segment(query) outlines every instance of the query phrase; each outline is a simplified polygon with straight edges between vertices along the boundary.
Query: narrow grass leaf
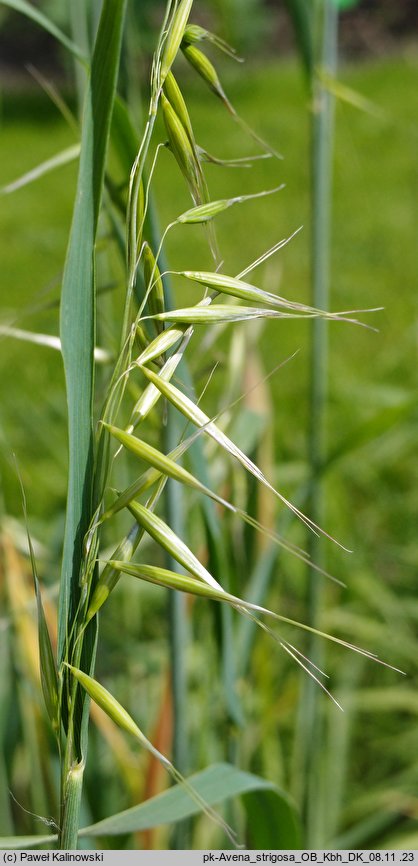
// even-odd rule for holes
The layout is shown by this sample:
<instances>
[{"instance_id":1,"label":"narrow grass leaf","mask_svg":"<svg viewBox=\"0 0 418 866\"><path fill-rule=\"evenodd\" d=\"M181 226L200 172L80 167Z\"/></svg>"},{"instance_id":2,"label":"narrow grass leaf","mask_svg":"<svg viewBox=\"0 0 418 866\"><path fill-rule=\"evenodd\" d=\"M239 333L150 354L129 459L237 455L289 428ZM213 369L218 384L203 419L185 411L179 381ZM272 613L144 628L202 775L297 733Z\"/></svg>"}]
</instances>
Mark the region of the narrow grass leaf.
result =
<instances>
[{"instance_id":1,"label":"narrow grass leaf","mask_svg":"<svg viewBox=\"0 0 418 866\"><path fill-rule=\"evenodd\" d=\"M53 335L38 333L15 328L10 326L0 325L0 336L4 336L47 347L61 352L62 351L60 338ZM106 350L99 347L95 347L94 352L94 360L98 363L107 363L111 360L111 356Z\"/></svg>"},{"instance_id":2,"label":"narrow grass leaf","mask_svg":"<svg viewBox=\"0 0 418 866\"><path fill-rule=\"evenodd\" d=\"M45 845L57 841L57 835L31 835L27 836L20 836L0 837L0 850L23 850L37 847L39 845Z\"/></svg>"},{"instance_id":3,"label":"narrow grass leaf","mask_svg":"<svg viewBox=\"0 0 418 866\"><path fill-rule=\"evenodd\" d=\"M15 180L4 186L0 190L0 194L9 194L27 185L60 167L68 164L79 158L80 150L80 145L76 144L64 150L40 164Z\"/></svg>"},{"instance_id":4,"label":"narrow grass leaf","mask_svg":"<svg viewBox=\"0 0 418 866\"><path fill-rule=\"evenodd\" d=\"M314 19L313 8L310 0L284 0L291 17L299 50L299 55L305 67L305 72L309 78L313 75L314 55Z\"/></svg>"},{"instance_id":5,"label":"narrow grass leaf","mask_svg":"<svg viewBox=\"0 0 418 866\"><path fill-rule=\"evenodd\" d=\"M272 787L273 788L246 792L243 797L243 803L247 816L247 845L250 850L268 849L273 850L300 850L303 846L303 835L300 817L295 804L286 793Z\"/></svg>"},{"instance_id":6,"label":"narrow grass leaf","mask_svg":"<svg viewBox=\"0 0 418 866\"><path fill-rule=\"evenodd\" d=\"M82 61L86 61L86 57L78 46L45 15L36 7L25 0L0 0L1 5L9 7L15 11L23 14L39 25L53 36L78 59Z\"/></svg>"},{"instance_id":7,"label":"narrow grass leaf","mask_svg":"<svg viewBox=\"0 0 418 866\"><path fill-rule=\"evenodd\" d=\"M53 83L49 78L45 76L32 64L28 64L27 69L30 74L39 85L51 101L61 115L67 125L78 139L80 130L78 121L73 112L59 91L58 86Z\"/></svg>"},{"instance_id":8,"label":"narrow grass leaf","mask_svg":"<svg viewBox=\"0 0 418 866\"><path fill-rule=\"evenodd\" d=\"M177 785L141 804L133 807L80 830L80 837L124 834L182 820L198 813L199 807L189 799L188 795L181 785ZM229 764L215 764L198 773L191 776L187 780L205 801L208 805L215 805L231 798L238 797L249 791L276 790L279 796L282 792L272 783L258 776L244 772Z\"/></svg>"},{"instance_id":9,"label":"narrow grass leaf","mask_svg":"<svg viewBox=\"0 0 418 866\"><path fill-rule=\"evenodd\" d=\"M62 657L69 623L77 607L83 538L88 528L93 510L90 494L92 477L92 433L93 365L95 318L95 284L94 249L103 185L109 131L113 108L126 0L104 0L94 52L84 111L77 193L63 277L61 304L61 339L67 390L69 437L69 481L59 609L59 656Z\"/></svg>"},{"instance_id":10,"label":"narrow grass leaf","mask_svg":"<svg viewBox=\"0 0 418 866\"><path fill-rule=\"evenodd\" d=\"M325 89L339 100L345 102L362 111L375 117L380 120L385 121L389 121L389 115L378 105L359 92L347 86L336 79L324 70L318 73L320 81L323 83Z\"/></svg>"},{"instance_id":11,"label":"narrow grass leaf","mask_svg":"<svg viewBox=\"0 0 418 866\"><path fill-rule=\"evenodd\" d=\"M17 468L21 491L23 513L25 525L36 598L38 629L38 640L41 684L45 704L55 735L59 734L59 717L58 676L54 654L52 648L51 641L45 616L40 588L35 555L29 529L25 491L19 470Z\"/></svg>"},{"instance_id":12,"label":"narrow grass leaf","mask_svg":"<svg viewBox=\"0 0 418 866\"><path fill-rule=\"evenodd\" d=\"M42 602L42 598L38 579L35 568L33 554L33 549L31 552L32 568L35 588L37 607L39 651L40 663L40 671L42 691L47 711L55 734L58 735L60 726L59 717L58 678L56 664Z\"/></svg>"}]
</instances>

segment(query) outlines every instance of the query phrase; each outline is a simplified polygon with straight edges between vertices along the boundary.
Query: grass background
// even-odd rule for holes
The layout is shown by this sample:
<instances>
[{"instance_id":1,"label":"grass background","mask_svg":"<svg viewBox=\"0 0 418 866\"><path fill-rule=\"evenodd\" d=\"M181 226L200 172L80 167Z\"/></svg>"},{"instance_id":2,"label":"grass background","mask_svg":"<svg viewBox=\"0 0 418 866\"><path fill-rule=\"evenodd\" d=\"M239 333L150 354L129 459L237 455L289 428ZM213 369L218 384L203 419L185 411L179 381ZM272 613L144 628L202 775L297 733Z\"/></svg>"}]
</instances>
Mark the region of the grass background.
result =
<instances>
[{"instance_id":1,"label":"grass background","mask_svg":"<svg viewBox=\"0 0 418 866\"><path fill-rule=\"evenodd\" d=\"M332 309L384 306L384 311L367 317L379 333L335 323L330 329L329 445L335 458L327 475L328 509L326 528L355 551L349 557L329 545L329 569L347 584L347 590L330 588L324 625L372 649L408 672L406 681L383 669L357 665L339 651L330 654L336 684L345 697L346 717L342 722L326 704L323 711L328 724L322 764L327 792L323 807L331 813L329 838L376 815L382 818L377 841L416 831L418 766L412 755L417 754L416 637L418 606L415 596L418 544L416 534L418 471L415 457L417 426L417 258L416 253L418 120L411 110L415 101L418 55L410 51L398 56L342 68L341 79L381 108L381 118L341 102L337 104L332 243ZM286 183L286 189L276 196L236 207L218 218L219 234L227 274L237 272L270 245L302 225L304 230L278 256L257 272L257 284L293 299L309 301L309 132L308 97L300 71L293 62L223 72L227 92L243 117L285 155L282 162L264 161L248 171L207 168L212 197L241 194ZM50 350L0 338L1 467L4 510L20 519L20 499L10 457L16 451L27 491L33 533L59 558L66 482L65 400L60 356ZM60 281L76 181L76 166L69 166L0 201L1 322L57 335ZM297 791L293 733L299 678L262 640L256 646L249 680L238 685L247 711L247 726L239 735L241 757L249 767ZM115 694L127 693L145 727L157 718L165 651L164 603L161 594L147 589L140 604L132 604L132 592L119 591L118 617L103 613L104 650L98 666L116 681ZM309 326L293 322L260 330L258 343L266 372L297 351L297 355L270 379L276 479L282 490L291 497L306 477ZM0 186L74 142L74 138L43 94L4 93L2 108ZM213 715L215 732L222 732L221 697L216 672L208 668L198 642L189 668L194 691L191 726L197 763L219 757L219 742L200 733L208 714ZM224 157L253 152L221 105L215 105L209 127L203 84L183 81L198 142L210 152ZM187 192L170 165L170 155L163 152L156 176L156 199L161 225L189 206ZM303 616L306 574L300 566L289 560L280 565L269 605ZM175 229L166 246L172 267L210 267L202 230ZM116 284L115 291L104 296L103 341L121 305L122 289L119 264L104 254L99 263L105 283ZM218 365L204 406L215 412L227 378L227 342L223 336L215 345ZM114 781L108 800L97 804L98 818L125 803L121 786ZM210 371L196 336L194 365L199 387ZM112 776L111 762L100 743L96 746L103 777ZM202 613L198 632L212 642L210 621ZM126 625L128 649L122 651L119 640L120 617ZM46 580L57 574L53 556L45 562ZM178 283L179 299L196 296ZM305 543L300 528L292 527L293 539ZM335 777L335 765L347 768Z\"/></svg>"}]
</instances>

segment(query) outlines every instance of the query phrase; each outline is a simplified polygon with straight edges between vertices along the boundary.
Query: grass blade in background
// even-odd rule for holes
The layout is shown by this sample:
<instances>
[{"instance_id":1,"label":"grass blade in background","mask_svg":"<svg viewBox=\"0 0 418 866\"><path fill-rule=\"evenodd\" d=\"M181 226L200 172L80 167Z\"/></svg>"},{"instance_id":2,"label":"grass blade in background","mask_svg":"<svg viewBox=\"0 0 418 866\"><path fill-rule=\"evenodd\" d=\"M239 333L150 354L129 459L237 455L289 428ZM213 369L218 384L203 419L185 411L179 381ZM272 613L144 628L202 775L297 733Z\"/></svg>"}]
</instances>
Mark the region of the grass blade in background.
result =
<instances>
[{"instance_id":1,"label":"grass blade in background","mask_svg":"<svg viewBox=\"0 0 418 866\"><path fill-rule=\"evenodd\" d=\"M71 0L69 7L69 14L72 33L74 41L80 48L84 55L90 60L92 51L91 44L91 37L89 25L92 14L92 4L91 0ZM88 80L88 69L77 63L75 57L74 70L77 98L77 103L79 118L81 123L83 106Z\"/></svg>"},{"instance_id":2,"label":"grass blade in background","mask_svg":"<svg viewBox=\"0 0 418 866\"><path fill-rule=\"evenodd\" d=\"M6 742L7 724L12 705L12 650L9 629L2 626L0 633L0 699L2 710L0 717L0 801L1 831L5 833L13 833L13 819L8 792L8 779L6 755ZM0 566L2 572L5 556L3 536L0 542ZM2 574L0 586L3 600L4 587Z\"/></svg>"},{"instance_id":3,"label":"grass blade in background","mask_svg":"<svg viewBox=\"0 0 418 866\"><path fill-rule=\"evenodd\" d=\"M169 823L182 820L198 813L199 809L198 805L192 801L180 784L153 798L147 802L85 828L80 831L80 836L122 834L157 826L162 823ZM279 798L286 798L274 784L252 774L243 772L228 764L216 764L199 773L190 776L188 780L208 805L216 805L230 798L240 796L252 791L259 793L271 791Z\"/></svg>"},{"instance_id":4,"label":"grass blade in background","mask_svg":"<svg viewBox=\"0 0 418 866\"><path fill-rule=\"evenodd\" d=\"M104 4L93 59L84 112L77 194L62 284L60 332L67 388L69 432L69 475L67 515L62 570L59 624L59 654L62 655L69 622L77 606L77 589L82 556L82 542L90 521L92 512L91 487L93 467L92 440L92 410L94 365L95 293L94 249L103 184L108 135L114 100L124 11L126 0L108 0Z\"/></svg>"},{"instance_id":5,"label":"grass blade in background","mask_svg":"<svg viewBox=\"0 0 418 866\"><path fill-rule=\"evenodd\" d=\"M311 144L311 216L312 220L311 257L312 304L321 309L329 309L329 279L333 150L334 100L332 95L326 91L316 70L312 69L310 82L312 99ZM325 792L321 790L321 746L323 739L317 688L312 688L312 681L308 678L303 681L299 710L299 729L296 748L301 801L308 847L317 848L324 844L325 824L324 806ZM317 319L312 322L311 340L310 425L308 447L309 473L309 513L313 521L325 526L325 497L320 475L326 458L326 421L328 378L328 329L326 320ZM315 9L317 43L313 45L313 55L318 66L334 76L337 62L337 40L338 10L331 0L318 0ZM309 568L308 580L307 614L309 625L318 627L324 598L324 588ZM318 537L310 534L308 541L310 558L317 567L325 568L323 545ZM313 662L321 667L323 663L323 650L313 638L309 646L308 655Z\"/></svg>"},{"instance_id":6,"label":"grass blade in background","mask_svg":"<svg viewBox=\"0 0 418 866\"><path fill-rule=\"evenodd\" d=\"M0 850L18 850L34 848L40 845L55 843L57 840L57 835L36 835L20 836L0 837Z\"/></svg>"},{"instance_id":7,"label":"grass blade in background","mask_svg":"<svg viewBox=\"0 0 418 866\"><path fill-rule=\"evenodd\" d=\"M314 3L310 0L285 0L286 5L291 16L295 34L298 45L301 58L308 78L312 77L314 60L313 53L313 31Z\"/></svg>"},{"instance_id":8,"label":"grass blade in background","mask_svg":"<svg viewBox=\"0 0 418 866\"><path fill-rule=\"evenodd\" d=\"M0 194L9 194L42 177L46 174L71 162L79 157L80 149L80 145L76 144L69 147L52 157L43 162L17 179L9 183L0 189Z\"/></svg>"},{"instance_id":9,"label":"grass blade in background","mask_svg":"<svg viewBox=\"0 0 418 866\"><path fill-rule=\"evenodd\" d=\"M79 60L85 61L86 57L77 45L68 37L46 16L36 7L31 3L25 1L27 0L1 0L1 5L7 6L15 11L23 14L39 25L53 36Z\"/></svg>"},{"instance_id":10,"label":"grass blade in background","mask_svg":"<svg viewBox=\"0 0 418 866\"><path fill-rule=\"evenodd\" d=\"M80 579L83 556L83 540L89 526L93 509L92 494L93 470L92 411L94 380L95 300L95 274L94 251L100 206L103 190L106 153L115 94L126 0L105 0L95 45L83 116L80 161L76 199L62 285L60 331L67 390L69 447L68 495L60 591L58 645L59 660L68 652L67 641L80 598ZM87 713L83 711L83 720L77 719L77 731L81 727L81 738L74 741L74 731L70 729L63 772L64 810L61 843L63 848L76 847L81 790L82 771L73 779L69 772L75 763L84 760L85 745L82 740L87 722ZM86 664L90 670L93 664L95 627L93 623L89 628ZM76 795L73 803L66 779L74 781ZM74 714L74 693L71 707Z\"/></svg>"},{"instance_id":11,"label":"grass blade in background","mask_svg":"<svg viewBox=\"0 0 418 866\"><path fill-rule=\"evenodd\" d=\"M295 805L285 793L279 789L272 787L245 793L242 799L248 817L247 828L247 846L252 850L268 849L277 850L294 850L303 848L303 835L299 816Z\"/></svg>"},{"instance_id":12,"label":"grass blade in background","mask_svg":"<svg viewBox=\"0 0 418 866\"><path fill-rule=\"evenodd\" d=\"M172 750L174 764L183 774L189 772L188 719L188 690L186 656L189 643L189 626L186 607L186 600L181 593L168 593L170 657L171 692L173 710L173 727ZM168 477L165 495L165 513L170 526L180 538L185 538L184 496L181 484ZM163 434L165 451L169 452L179 440L180 432L177 414L171 405L167 410L167 423ZM187 847L190 842L187 824L181 824L176 830L172 845L179 849ZM179 563L167 550L164 557L168 568L176 572L181 570Z\"/></svg>"}]
</instances>

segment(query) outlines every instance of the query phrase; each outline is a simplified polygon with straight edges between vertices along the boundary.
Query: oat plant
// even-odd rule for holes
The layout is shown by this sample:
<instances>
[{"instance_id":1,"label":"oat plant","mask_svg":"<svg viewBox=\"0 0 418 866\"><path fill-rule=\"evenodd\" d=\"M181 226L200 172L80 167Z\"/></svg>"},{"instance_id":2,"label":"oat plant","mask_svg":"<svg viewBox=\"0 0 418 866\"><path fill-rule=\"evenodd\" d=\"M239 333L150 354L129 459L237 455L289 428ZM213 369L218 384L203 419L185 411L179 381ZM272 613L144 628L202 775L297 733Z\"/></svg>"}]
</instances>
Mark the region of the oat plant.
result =
<instances>
[{"instance_id":1,"label":"oat plant","mask_svg":"<svg viewBox=\"0 0 418 866\"><path fill-rule=\"evenodd\" d=\"M189 777L154 746L120 702L94 677L100 613L120 580L148 582L176 594L207 598L261 629L333 699L318 667L285 635L287 627L303 629L372 659L372 653L250 600L228 587L226 555L218 528L222 515L232 515L271 544L305 557L270 526L263 526L253 514L212 486L207 443L267 492L280 508L317 535L328 534L275 487L270 477L229 437L222 418L208 416L194 392L186 361L195 343L235 324L275 318L278 329L294 318L357 323L355 312L330 313L259 288L251 276L257 266L284 248L297 227L289 227L289 235L232 276L224 271L215 228L216 217L227 209L251 205L251 198L279 194L278 155L236 112L206 51L208 45L235 57L234 49L193 21L193 0L168 0L152 61L143 128L139 137L117 86L127 0L104 0L91 57L25 0L3 0L3 4L27 15L59 39L80 65L79 88L85 87L79 144L18 181L23 184L79 156L77 189L61 288L59 345L64 363L68 412L68 490L59 597L57 651L52 647L32 546L29 540L37 602L41 683L60 761L60 813L54 817L57 833L2 841L3 847L56 843L62 849L74 849L85 837L127 833L190 816L200 810L221 827L224 840L237 844L236 833L212 806L229 797L272 785L226 764ZM162 765L176 785L154 807L151 801L82 829L80 814L88 745L91 702ZM178 55L183 54L190 76L199 76L207 89L208 123L213 94L224 106L248 143L259 148L255 158L269 158L273 180L271 188L252 195L245 190L242 172L239 176L237 195L211 200L205 173L206 161L222 162L218 155L210 156L196 141L185 95L175 78ZM124 300L119 333L113 345L97 348L103 298L97 287L97 248L105 235L123 263ZM153 175L161 170L161 149L168 149L173 171L180 172L190 195L190 207L175 215L160 234L156 226ZM175 484L199 497L212 550L209 564L203 564L181 534ZM186 260L178 270L171 269L165 254L165 238L201 225L209 254L198 270ZM108 158L109 140L126 172L126 183L114 182ZM196 299L193 303L175 304L172 286L181 282ZM118 468L125 452L132 477L123 486ZM282 814L289 827L296 820L287 799L282 799ZM181 665L182 647L172 641L173 667ZM130 528L120 535L120 512L130 515ZM234 643L230 619L223 618L224 638ZM180 607L171 622L181 639L182 618ZM249 166L252 158L239 157L228 165ZM234 688L234 671L228 670L225 682Z\"/></svg>"}]
</instances>

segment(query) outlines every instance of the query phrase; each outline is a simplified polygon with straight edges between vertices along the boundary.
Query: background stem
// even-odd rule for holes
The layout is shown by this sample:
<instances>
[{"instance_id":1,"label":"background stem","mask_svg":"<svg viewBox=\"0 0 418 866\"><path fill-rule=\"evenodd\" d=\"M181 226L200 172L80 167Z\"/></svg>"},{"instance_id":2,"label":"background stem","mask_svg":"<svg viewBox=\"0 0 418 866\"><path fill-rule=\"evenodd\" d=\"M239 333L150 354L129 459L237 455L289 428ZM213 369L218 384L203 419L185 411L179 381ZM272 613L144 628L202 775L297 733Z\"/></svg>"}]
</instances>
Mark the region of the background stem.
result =
<instances>
[{"instance_id":1,"label":"background stem","mask_svg":"<svg viewBox=\"0 0 418 866\"><path fill-rule=\"evenodd\" d=\"M314 46L315 65L311 77L312 113L311 132L311 216L312 220L311 259L312 304L321 309L329 309L330 294L329 289L332 178L334 114L334 98L322 84L321 71L326 70L332 77L336 72L338 12L336 5L330 0L318 0L316 7L317 40ZM304 677L299 713L299 777L303 787L301 799L306 829L305 844L311 848L321 847L324 837L322 783L322 750L324 733L320 711L322 695L313 679ZM308 449L310 484L308 515L317 525L326 526L326 505L324 485L321 479L321 471L326 455L326 434L328 387L328 328L326 320L318 318L312 321L311 332L310 418ZM313 570L309 569L308 575L307 620L311 626L319 627L324 598L324 583ZM322 568L326 565L323 539L309 532L308 547L313 563ZM308 644L308 657L322 668L324 660L324 645L314 637Z\"/></svg>"}]
</instances>

